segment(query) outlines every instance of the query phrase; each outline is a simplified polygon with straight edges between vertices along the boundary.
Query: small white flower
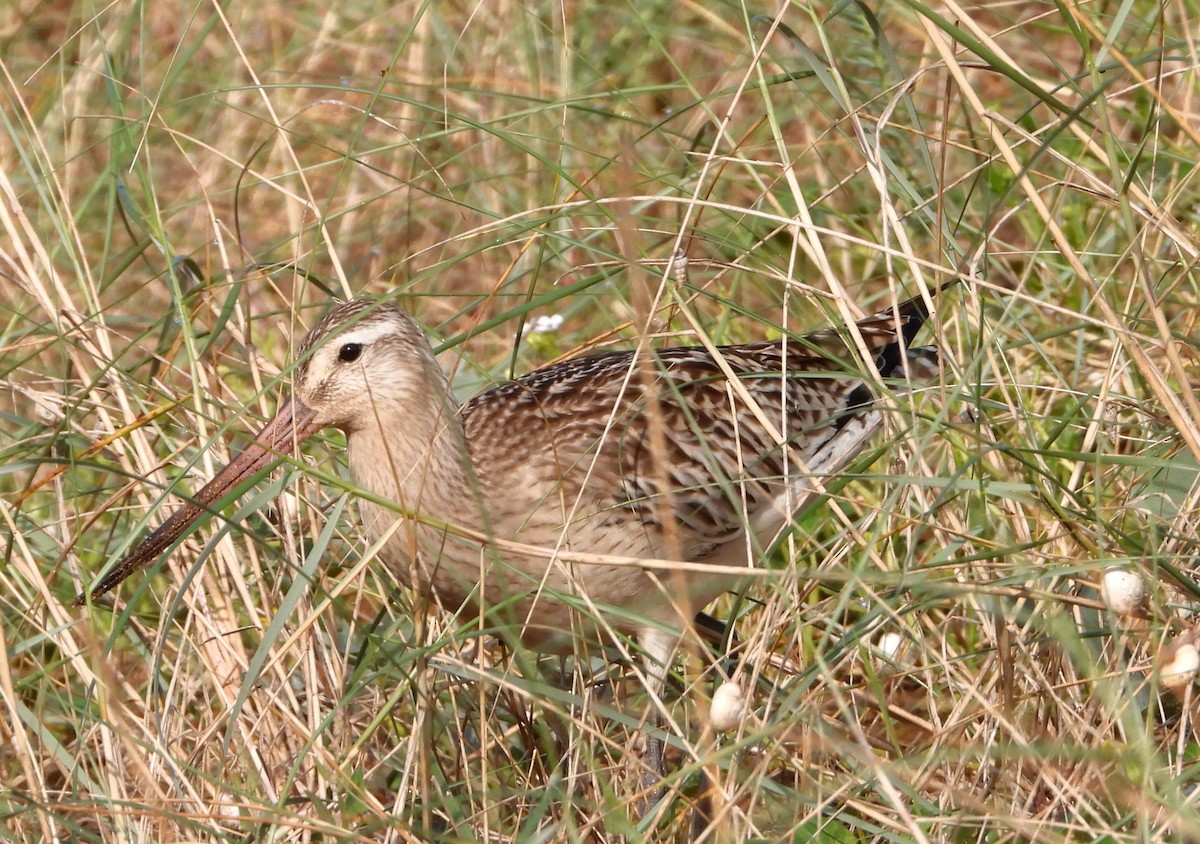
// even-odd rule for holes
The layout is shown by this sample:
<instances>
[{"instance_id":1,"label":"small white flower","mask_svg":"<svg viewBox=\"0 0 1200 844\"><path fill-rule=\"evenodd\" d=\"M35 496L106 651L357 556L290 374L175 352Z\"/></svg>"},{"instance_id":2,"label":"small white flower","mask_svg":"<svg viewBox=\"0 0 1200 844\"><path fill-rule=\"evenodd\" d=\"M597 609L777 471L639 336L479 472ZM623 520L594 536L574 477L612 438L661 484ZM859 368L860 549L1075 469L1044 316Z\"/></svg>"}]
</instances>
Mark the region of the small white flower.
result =
<instances>
[{"instance_id":1,"label":"small white flower","mask_svg":"<svg viewBox=\"0 0 1200 844\"><path fill-rule=\"evenodd\" d=\"M523 328L523 334L530 334L553 333L558 331L564 323L564 317L560 314L553 314L549 315L540 315L534 319L525 322Z\"/></svg>"}]
</instances>

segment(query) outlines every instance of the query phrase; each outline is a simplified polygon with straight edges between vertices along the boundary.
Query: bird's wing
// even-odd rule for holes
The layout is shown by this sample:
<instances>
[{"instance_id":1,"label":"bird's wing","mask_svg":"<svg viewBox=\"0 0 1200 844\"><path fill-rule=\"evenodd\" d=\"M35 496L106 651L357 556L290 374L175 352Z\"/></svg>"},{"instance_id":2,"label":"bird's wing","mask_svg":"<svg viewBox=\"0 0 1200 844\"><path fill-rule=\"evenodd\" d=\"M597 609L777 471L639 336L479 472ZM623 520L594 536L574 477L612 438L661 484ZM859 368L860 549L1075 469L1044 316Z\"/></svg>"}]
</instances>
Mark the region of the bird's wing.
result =
<instances>
[{"instance_id":1,"label":"bird's wing","mask_svg":"<svg viewBox=\"0 0 1200 844\"><path fill-rule=\"evenodd\" d=\"M481 483L498 484L496 475L520 476L499 465L540 467L539 487L554 490L565 520L611 516L618 524L633 511L643 529L676 536L684 557L695 557L736 537L766 509L791 509L803 503L808 476L835 473L858 453L881 423L874 392L848 332L827 330L788 340L718 348L716 356L704 347L675 348L644 353L619 352L573 359L537 371L477 396L462 407L463 421ZM858 323L858 333L884 378L900 377L910 363L926 371L936 353L906 348L928 314L923 304L917 299Z\"/></svg>"}]
</instances>

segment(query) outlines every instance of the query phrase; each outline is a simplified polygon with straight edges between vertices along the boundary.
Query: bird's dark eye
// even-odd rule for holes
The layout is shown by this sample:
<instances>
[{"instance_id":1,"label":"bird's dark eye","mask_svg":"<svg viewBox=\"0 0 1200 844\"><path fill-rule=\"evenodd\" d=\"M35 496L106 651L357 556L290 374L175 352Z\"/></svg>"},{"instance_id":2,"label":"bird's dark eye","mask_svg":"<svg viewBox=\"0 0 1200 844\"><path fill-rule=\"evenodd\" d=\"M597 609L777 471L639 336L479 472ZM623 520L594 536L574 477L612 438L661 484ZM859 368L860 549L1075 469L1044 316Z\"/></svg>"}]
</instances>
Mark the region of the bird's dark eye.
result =
<instances>
[{"instance_id":1,"label":"bird's dark eye","mask_svg":"<svg viewBox=\"0 0 1200 844\"><path fill-rule=\"evenodd\" d=\"M362 350L362 344L358 343L346 343L341 346L338 353L338 358L341 363L352 363L360 357Z\"/></svg>"}]
</instances>

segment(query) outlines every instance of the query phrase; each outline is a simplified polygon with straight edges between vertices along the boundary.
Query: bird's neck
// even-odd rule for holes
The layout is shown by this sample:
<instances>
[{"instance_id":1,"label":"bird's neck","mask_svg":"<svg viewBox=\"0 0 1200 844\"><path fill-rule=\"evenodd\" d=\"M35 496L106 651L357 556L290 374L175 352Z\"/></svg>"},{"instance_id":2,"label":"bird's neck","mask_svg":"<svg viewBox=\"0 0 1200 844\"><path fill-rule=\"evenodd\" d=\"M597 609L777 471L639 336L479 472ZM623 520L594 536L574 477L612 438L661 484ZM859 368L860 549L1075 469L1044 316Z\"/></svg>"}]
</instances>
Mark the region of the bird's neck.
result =
<instances>
[{"instance_id":1,"label":"bird's neck","mask_svg":"<svg viewBox=\"0 0 1200 844\"><path fill-rule=\"evenodd\" d=\"M357 484L378 498L395 502L402 512L449 522L459 519L463 501L471 498L470 478L472 474L457 403L444 372L433 363L426 378L403 398L380 399L372 404L373 411L348 433L347 444L351 474Z\"/></svg>"}]
</instances>

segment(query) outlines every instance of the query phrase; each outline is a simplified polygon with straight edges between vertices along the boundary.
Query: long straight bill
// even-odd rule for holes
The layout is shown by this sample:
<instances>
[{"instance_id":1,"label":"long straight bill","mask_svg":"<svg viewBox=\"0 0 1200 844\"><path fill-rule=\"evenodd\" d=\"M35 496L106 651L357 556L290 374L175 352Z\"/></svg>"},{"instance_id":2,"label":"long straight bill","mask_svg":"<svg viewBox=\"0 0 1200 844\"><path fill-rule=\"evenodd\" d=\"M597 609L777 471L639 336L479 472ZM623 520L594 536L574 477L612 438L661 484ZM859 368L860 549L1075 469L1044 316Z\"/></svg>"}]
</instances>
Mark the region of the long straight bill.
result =
<instances>
[{"instance_id":1,"label":"long straight bill","mask_svg":"<svg viewBox=\"0 0 1200 844\"><path fill-rule=\"evenodd\" d=\"M75 600L75 606L85 605L89 599L94 601L113 589L132 574L153 562L188 530L193 523L231 490L272 463L279 455L291 452L320 428L314 423L315 411L300 403L288 400L283 404L246 449L235 457L190 500L174 513L116 565L102 577L89 593L81 593Z\"/></svg>"}]
</instances>

